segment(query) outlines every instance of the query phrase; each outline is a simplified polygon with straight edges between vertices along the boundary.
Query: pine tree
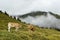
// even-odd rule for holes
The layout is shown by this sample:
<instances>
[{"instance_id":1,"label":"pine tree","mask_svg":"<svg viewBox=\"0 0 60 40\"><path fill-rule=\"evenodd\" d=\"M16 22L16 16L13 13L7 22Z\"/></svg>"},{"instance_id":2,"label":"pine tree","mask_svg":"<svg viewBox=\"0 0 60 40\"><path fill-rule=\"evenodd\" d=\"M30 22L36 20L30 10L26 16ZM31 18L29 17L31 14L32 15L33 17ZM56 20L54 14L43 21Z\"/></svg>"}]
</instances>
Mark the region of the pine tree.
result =
<instances>
[{"instance_id":1,"label":"pine tree","mask_svg":"<svg viewBox=\"0 0 60 40\"><path fill-rule=\"evenodd\" d=\"M7 12L5 10L5 14L8 16Z\"/></svg>"}]
</instances>

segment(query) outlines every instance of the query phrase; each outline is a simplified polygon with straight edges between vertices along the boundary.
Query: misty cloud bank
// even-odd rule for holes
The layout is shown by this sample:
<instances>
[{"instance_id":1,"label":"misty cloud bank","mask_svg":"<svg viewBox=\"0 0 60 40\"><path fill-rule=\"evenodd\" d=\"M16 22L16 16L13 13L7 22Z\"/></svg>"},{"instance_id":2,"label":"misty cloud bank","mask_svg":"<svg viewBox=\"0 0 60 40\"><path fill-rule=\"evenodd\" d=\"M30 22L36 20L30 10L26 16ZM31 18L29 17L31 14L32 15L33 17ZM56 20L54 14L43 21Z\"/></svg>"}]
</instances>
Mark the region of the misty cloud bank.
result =
<instances>
[{"instance_id":1,"label":"misty cloud bank","mask_svg":"<svg viewBox=\"0 0 60 40\"><path fill-rule=\"evenodd\" d=\"M10 15L22 15L28 13L32 11L46 11L46 12L50 11L60 15L60 0L0 0L0 11L1 9L4 13L5 11Z\"/></svg>"},{"instance_id":2,"label":"misty cloud bank","mask_svg":"<svg viewBox=\"0 0 60 40\"><path fill-rule=\"evenodd\" d=\"M25 18L20 18L21 21L32 24L37 25L40 27L45 27L52 28L56 28L60 29L60 19L55 18L54 16L48 13L47 12L47 16L41 15L42 16L37 16L35 17L29 16Z\"/></svg>"}]
</instances>

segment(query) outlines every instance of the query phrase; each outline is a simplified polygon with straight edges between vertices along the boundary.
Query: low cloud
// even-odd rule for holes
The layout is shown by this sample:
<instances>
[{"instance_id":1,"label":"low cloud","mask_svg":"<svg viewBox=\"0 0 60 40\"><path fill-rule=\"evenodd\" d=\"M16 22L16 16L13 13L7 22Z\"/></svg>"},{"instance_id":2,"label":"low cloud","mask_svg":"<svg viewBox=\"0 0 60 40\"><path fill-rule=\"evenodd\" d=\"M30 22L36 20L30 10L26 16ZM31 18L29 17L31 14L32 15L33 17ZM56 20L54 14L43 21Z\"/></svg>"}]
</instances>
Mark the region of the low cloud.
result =
<instances>
[{"instance_id":1,"label":"low cloud","mask_svg":"<svg viewBox=\"0 0 60 40\"><path fill-rule=\"evenodd\" d=\"M60 0L0 0L0 10L4 11L8 11L6 12L9 13L11 15L22 15L28 13L32 11L51 11L57 13L55 14L60 14Z\"/></svg>"},{"instance_id":2,"label":"low cloud","mask_svg":"<svg viewBox=\"0 0 60 40\"><path fill-rule=\"evenodd\" d=\"M36 25L38 25L40 27L46 27L51 28L49 27L53 28L57 28L60 29L60 19L57 19L52 15L48 13L47 12L47 16L41 15L42 16L37 16L35 17L29 16L25 18L20 18L20 20L24 22L29 23Z\"/></svg>"}]
</instances>

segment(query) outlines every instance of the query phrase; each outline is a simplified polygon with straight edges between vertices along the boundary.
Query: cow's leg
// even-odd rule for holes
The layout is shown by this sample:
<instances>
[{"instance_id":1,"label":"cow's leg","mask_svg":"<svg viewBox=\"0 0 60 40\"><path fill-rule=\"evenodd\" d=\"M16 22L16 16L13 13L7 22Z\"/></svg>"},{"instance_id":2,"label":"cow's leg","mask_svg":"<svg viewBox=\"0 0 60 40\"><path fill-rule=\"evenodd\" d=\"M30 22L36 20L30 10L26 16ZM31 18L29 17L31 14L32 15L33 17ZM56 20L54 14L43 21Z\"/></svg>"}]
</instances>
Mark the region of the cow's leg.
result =
<instances>
[{"instance_id":1,"label":"cow's leg","mask_svg":"<svg viewBox=\"0 0 60 40\"><path fill-rule=\"evenodd\" d=\"M8 26L8 32L10 32L10 28L12 27Z\"/></svg>"},{"instance_id":2,"label":"cow's leg","mask_svg":"<svg viewBox=\"0 0 60 40\"><path fill-rule=\"evenodd\" d=\"M18 30L19 27L14 27L16 28L15 31L19 31Z\"/></svg>"}]
</instances>

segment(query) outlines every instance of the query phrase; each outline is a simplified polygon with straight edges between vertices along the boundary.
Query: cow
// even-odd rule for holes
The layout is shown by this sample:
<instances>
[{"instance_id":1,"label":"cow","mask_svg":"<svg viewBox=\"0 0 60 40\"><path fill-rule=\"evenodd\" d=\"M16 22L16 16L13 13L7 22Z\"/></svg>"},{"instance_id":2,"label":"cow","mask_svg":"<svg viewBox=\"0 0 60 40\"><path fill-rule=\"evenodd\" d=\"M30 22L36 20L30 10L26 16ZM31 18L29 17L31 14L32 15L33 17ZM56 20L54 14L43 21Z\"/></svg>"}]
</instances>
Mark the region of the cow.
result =
<instances>
[{"instance_id":1,"label":"cow","mask_svg":"<svg viewBox=\"0 0 60 40\"><path fill-rule=\"evenodd\" d=\"M27 26L28 30L34 31L34 28L32 24L29 24L27 25L28 27Z\"/></svg>"},{"instance_id":2,"label":"cow","mask_svg":"<svg viewBox=\"0 0 60 40\"><path fill-rule=\"evenodd\" d=\"M14 30L17 31L20 26L21 28L21 24L14 22L9 22L8 25L8 32L10 32L10 29L13 27L17 28Z\"/></svg>"}]
</instances>

